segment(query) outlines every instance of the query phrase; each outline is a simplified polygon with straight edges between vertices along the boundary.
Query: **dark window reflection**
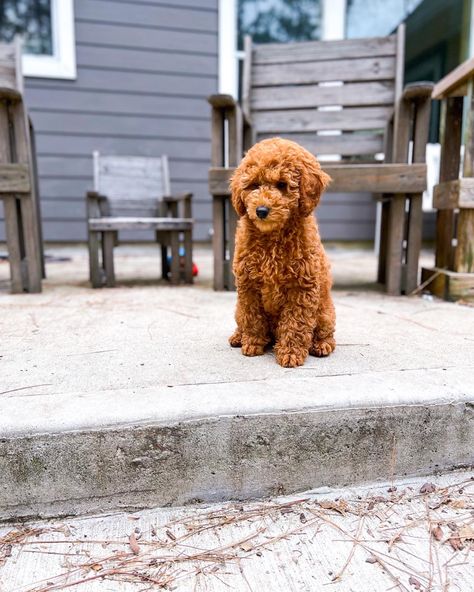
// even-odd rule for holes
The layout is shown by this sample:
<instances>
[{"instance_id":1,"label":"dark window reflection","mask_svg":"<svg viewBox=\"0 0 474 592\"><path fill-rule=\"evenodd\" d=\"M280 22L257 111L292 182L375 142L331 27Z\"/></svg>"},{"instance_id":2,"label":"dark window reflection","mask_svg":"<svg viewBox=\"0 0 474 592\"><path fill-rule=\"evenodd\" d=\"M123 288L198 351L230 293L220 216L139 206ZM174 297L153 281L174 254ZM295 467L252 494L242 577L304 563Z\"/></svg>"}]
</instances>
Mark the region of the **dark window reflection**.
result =
<instances>
[{"instance_id":1,"label":"dark window reflection","mask_svg":"<svg viewBox=\"0 0 474 592\"><path fill-rule=\"evenodd\" d=\"M11 42L16 35L21 35L23 39L25 53L36 54L44 54L53 55L53 49L51 19L51 0L0 0L0 39L5 42Z\"/></svg>"},{"instance_id":2,"label":"dark window reflection","mask_svg":"<svg viewBox=\"0 0 474 592\"><path fill-rule=\"evenodd\" d=\"M243 39L245 35L251 35L255 43L286 42L320 39L321 23L321 11L320 0L238 0L238 48L243 49Z\"/></svg>"}]
</instances>

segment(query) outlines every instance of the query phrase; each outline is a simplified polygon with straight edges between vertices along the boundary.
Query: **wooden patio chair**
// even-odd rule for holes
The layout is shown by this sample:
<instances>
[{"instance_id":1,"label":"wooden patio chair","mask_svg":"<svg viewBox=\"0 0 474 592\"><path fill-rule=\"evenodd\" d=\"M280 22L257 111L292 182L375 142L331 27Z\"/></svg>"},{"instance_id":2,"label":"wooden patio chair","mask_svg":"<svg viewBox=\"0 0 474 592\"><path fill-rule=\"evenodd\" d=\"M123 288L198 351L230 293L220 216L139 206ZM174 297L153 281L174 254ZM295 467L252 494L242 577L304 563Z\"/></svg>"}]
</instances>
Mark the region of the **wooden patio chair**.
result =
<instances>
[{"instance_id":1,"label":"wooden patio chair","mask_svg":"<svg viewBox=\"0 0 474 592\"><path fill-rule=\"evenodd\" d=\"M33 129L23 99L23 81L21 67L21 44L16 40L10 44L0 44L0 198L3 202L7 247L10 266L11 288L12 293L31 292L40 292L45 274L36 160Z\"/></svg>"},{"instance_id":2,"label":"wooden patio chair","mask_svg":"<svg viewBox=\"0 0 474 592\"><path fill-rule=\"evenodd\" d=\"M163 279L168 277L173 285L179 283L181 275L180 263L182 247L184 245L184 282L193 283L192 264L192 235L193 223L192 216L191 193L171 197L168 161L166 156L152 157L104 156L95 151L93 155L94 171L94 191L87 192L88 238L90 262L90 280L94 289L104 286L113 287L115 283L113 248L118 242L118 232L124 230L154 230L156 242L161 245ZM168 251L169 247L171 251L171 266L168 265Z\"/></svg>"},{"instance_id":3,"label":"wooden patio chair","mask_svg":"<svg viewBox=\"0 0 474 592\"><path fill-rule=\"evenodd\" d=\"M231 266L237 217L229 203L229 179L245 150L261 138L280 136L297 141L318 156L340 154L340 162L322 165L333 179L329 192L371 192L383 200L378 278L391 294L410 293L417 285L422 219L422 193L426 187L425 149L429 126L431 83L410 84L403 91L404 45L404 25L393 35L381 38L265 45L253 46L250 38L246 38L241 105L228 95L215 95L209 98L212 108L212 167L209 173L209 186L213 201L214 288L218 290L234 288ZM375 159L378 153L386 153L383 163Z\"/></svg>"}]
</instances>

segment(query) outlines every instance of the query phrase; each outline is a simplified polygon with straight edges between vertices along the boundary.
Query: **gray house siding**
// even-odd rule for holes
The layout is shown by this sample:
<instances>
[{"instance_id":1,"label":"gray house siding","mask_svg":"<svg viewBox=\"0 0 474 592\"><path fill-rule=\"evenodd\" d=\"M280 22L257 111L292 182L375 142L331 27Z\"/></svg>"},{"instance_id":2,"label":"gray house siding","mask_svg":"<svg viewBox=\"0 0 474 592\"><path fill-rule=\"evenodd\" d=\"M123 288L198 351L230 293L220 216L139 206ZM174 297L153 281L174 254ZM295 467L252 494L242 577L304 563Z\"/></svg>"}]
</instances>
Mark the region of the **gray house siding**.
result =
<instances>
[{"instance_id":1,"label":"gray house siding","mask_svg":"<svg viewBox=\"0 0 474 592\"><path fill-rule=\"evenodd\" d=\"M207 186L207 173L210 156L210 108L205 97L217 91L218 12L216 0L75 0L75 19L77 79L72 81L35 78L26 78L26 100L36 132L44 238L50 241L86 240L84 192L92 187L92 151L97 150L114 154L157 155L164 153L169 156L173 192L193 191L194 195L194 214L196 222L196 239L209 239L211 210Z\"/></svg>"}]
</instances>

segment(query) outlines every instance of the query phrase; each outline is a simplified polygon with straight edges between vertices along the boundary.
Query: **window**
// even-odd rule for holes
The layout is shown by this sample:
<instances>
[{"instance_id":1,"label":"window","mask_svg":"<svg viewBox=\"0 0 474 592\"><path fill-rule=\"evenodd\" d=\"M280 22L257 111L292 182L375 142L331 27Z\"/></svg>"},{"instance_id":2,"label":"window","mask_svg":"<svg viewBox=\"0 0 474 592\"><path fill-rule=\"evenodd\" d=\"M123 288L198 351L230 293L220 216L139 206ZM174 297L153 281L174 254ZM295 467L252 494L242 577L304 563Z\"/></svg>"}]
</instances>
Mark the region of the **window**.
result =
<instances>
[{"instance_id":1,"label":"window","mask_svg":"<svg viewBox=\"0 0 474 592\"><path fill-rule=\"evenodd\" d=\"M358 38L389 35L421 2L421 0L347 0L346 31L347 38Z\"/></svg>"},{"instance_id":2,"label":"window","mask_svg":"<svg viewBox=\"0 0 474 592\"><path fill-rule=\"evenodd\" d=\"M238 87L239 71L243 57L243 39L245 35L251 35L255 43L302 41L322 39L340 39L344 35L346 0L219 0L219 92L231 94L238 97Z\"/></svg>"},{"instance_id":3,"label":"window","mask_svg":"<svg viewBox=\"0 0 474 592\"><path fill-rule=\"evenodd\" d=\"M16 35L21 36L23 43L23 72L25 76L56 78L76 78L74 23L73 0L3 0L0 4L0 37L3 42L11 42Z\"/></svg>"},{"instance_id":4,"label":"window","mask_svg":"<svg viewBox=\"0 0 474 592\"><path fill-rule=\"evenodd\" d=\"M319 0L238 0L238 49L243 49L243 35L251 35L255 43L283 42L300 41L319 39L321 35L321 9Z\"/></svg>"}]
</instances>

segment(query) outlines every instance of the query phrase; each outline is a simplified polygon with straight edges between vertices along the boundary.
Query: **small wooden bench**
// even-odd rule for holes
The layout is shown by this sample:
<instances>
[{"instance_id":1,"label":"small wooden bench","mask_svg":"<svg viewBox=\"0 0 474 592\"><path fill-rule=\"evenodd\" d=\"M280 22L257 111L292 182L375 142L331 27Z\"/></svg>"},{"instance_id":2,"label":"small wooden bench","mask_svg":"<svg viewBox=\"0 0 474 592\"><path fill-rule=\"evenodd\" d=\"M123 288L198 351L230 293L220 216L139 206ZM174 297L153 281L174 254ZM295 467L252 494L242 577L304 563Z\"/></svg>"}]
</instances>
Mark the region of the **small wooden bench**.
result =
<instances>
[{"instance_id":1,"label":"small wooden bench","mask_svg":"<svg viewBox=\"0 0 474 592\"><path fill-rule=\"evenodd\" d=\"M435 259L435 267L422 269L422 284L434 294L447 300L474 300L474 58L470 58L436 84L432 94L433 99L442 100L440 183L434 188L433 205L437 210ZM462 165L462 178L459 178L461 159L461 145L463 141L463 106L466 95L468 99L464 125L465 132L464 143L464 159Z\"/></svg>"},{"instance_id":2,"label":"small wooden bench","mask_svg":"<svg viewBox=\"0 0 474 592\"><path fill-rule=\"evenodd\" d=\"M90 266L90 280L94 288L105 286L112 288L115 284L115 276L113 250L118 241L118 232L125 230L152 230L155 234L155 241L161 244L162 266L162 277L170 280L172 284L178 284L182 274L186 283L193 283L192 264L192 237L193 223L192 216L191 193L181 195L171 196L168 163L167 156L152 158L148 157L104 156L94 151L94 191L87 192L88 227ZM181 274L180 259L184 259L184 272ZM171 252L171 267L168 263L168 248ZM178 217L181 209L182 216Z\"/></svg>"}]
</instances>

